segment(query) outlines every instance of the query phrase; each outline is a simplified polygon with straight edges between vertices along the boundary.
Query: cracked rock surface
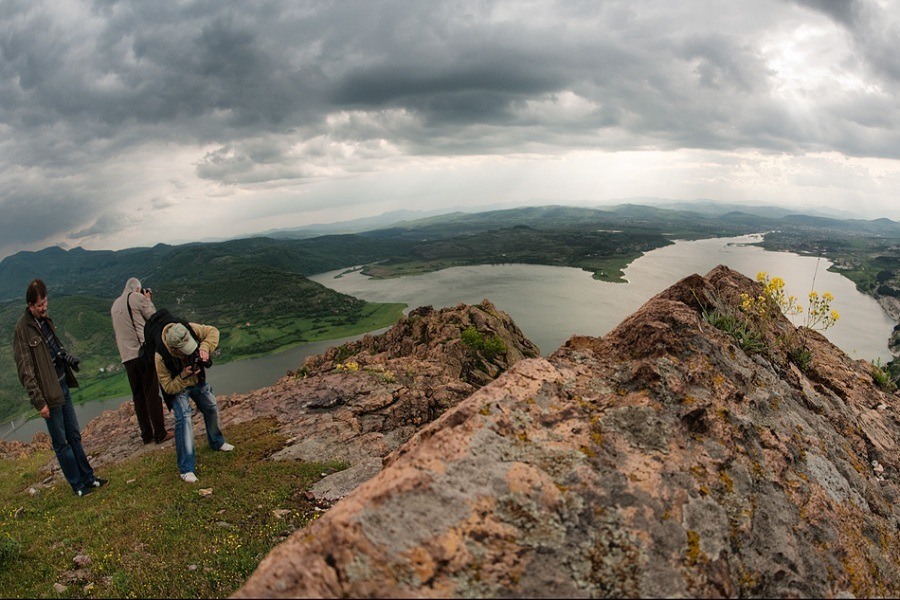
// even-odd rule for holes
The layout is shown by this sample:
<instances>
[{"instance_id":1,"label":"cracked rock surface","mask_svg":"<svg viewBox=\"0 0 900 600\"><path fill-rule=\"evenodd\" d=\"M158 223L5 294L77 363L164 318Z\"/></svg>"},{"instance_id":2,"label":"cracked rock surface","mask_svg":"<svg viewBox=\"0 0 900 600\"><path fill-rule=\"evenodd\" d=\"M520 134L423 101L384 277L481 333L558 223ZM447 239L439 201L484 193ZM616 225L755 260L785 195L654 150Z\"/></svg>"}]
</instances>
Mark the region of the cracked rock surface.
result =
<instances>
[{"instance_id":1,"label":"cracked rock surface","mask_svg":"<svg viewBox=\"0 0 900 600\"><path fill-rule=\"evenodd\" d=\"M795 328L777 312L752 322L765 342L762 350L747 354L732 335L710 325L702 316L714 306L740 314L740 293L759 294L758 284L726 267L717 267L705 276L691 275L655 297L603 338L575 337L547 358L526 358L427 425L388 455L383 469L269 554L236 597L867 597L900 595L900 506L898 502L898 397L884 392L873 382L870 363L851 359L816 332ZM797 343L812 353L801 369L787 351ZM381 398L374 406L392 406Z\"/></svg>"}]
</instances>

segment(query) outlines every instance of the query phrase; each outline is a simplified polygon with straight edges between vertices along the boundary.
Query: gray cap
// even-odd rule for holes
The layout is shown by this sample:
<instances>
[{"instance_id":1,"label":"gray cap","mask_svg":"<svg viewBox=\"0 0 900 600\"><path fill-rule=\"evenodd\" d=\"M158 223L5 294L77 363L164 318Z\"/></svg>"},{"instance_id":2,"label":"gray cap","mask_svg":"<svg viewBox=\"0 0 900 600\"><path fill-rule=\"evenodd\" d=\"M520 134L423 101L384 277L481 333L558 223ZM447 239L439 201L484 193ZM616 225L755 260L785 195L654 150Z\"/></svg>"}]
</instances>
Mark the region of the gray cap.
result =
<instances>
[{"instance_id":1,"label":"gray cap","mask_svg":"<svg viewBox=\"0 0 900 600\"><path fill-rule=\"evenodd\" d=\"M180 323L176 323L168 327L165 333L165 343L171 348L179 351L185 355L191 355L197 348L197 343L185 326Z\"/></svg>"}]
</instances>

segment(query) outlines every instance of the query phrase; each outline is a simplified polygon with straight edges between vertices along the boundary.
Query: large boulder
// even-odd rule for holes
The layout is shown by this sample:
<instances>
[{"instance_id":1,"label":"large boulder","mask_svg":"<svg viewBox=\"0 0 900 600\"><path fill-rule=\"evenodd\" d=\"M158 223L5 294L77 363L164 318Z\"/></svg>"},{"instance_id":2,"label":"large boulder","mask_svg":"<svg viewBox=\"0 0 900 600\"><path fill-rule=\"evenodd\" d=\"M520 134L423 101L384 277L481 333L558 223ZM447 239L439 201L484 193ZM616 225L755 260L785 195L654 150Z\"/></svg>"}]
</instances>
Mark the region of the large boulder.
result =
<instances>
[{"instance_id":1,"label":"large boulder","mask_svg":"<svg viewBox=\"0 0 900 600\"><path fill-rule=\"evenodd\" d=\"M426 426L387 458L385 468L269 554L236 597L567 597L676 596L829 597L897 596L900 592L900 494L898 398L881 390L871 378L871 364L851 359L816 332L795 328L777 312L760 317L742 313L740 294L759 295L760 285L723 266L702 277L692 275L655 297L604 338L575 337L547 359L525 359ZM708 318L717 307L758 332L760 343L745 351L734 334L715 328Z\"/></svg>"}]
</instances>

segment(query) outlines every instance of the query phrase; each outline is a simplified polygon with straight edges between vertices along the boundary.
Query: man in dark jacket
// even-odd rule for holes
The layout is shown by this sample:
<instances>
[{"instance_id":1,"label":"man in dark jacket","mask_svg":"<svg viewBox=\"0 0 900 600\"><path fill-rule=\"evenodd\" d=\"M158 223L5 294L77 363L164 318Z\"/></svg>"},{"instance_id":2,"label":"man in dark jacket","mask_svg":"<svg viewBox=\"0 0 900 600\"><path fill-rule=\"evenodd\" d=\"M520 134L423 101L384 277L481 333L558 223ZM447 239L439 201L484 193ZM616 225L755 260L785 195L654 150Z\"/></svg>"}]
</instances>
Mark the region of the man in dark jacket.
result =
<instances>
[{"instance_id":1,"label":"man in dark jacket","mask_svg":"<svg viewBox=\"0 0 900 600\"><path fill-rule=\"evenodd\" d=\"M29 284L26 293L27 309L17 322L13 338L13 348L19 379L29 396L32 404L45 420L55 454L65 477L77 496L84 496L108 482L96 477L82 446L80 429L71 399L69 388L79 386L72 370L78 370L78 359L66 353L57 336L52 322L48 316L47 288L39 278Z\"/></svg>"}]
</instances>

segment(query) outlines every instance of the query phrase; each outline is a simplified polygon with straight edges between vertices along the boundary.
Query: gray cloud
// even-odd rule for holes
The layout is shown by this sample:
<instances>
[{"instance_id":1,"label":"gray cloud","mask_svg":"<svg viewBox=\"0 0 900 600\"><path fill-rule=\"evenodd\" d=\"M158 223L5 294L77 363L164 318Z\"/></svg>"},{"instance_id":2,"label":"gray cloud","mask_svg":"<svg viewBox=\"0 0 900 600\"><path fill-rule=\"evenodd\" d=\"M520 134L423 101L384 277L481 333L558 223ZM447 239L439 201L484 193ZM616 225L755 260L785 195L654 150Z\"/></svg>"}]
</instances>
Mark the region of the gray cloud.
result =
<instances>
[{"instance_id":1,"label":"gray cloud","mask_svg":"<svg viewBox=\"0 0 900 600\"><path fill-rule=\"evenodd\" d=\"M900 82L900 62L896 58L900 35L896 14L887 14L876 2L860 0L793 0L799 4L809 7L826 15L847 29L851 34L856 46L865 60L863 66L872 70L875 74L888 80L895 85Z\"/></svg>"},{"instance_id":2,"label":"gray cloud","mask_svg":"<svg viewBox=\"0 0 900 600\"><path fill-rule=\"evenodd\" d=\"M825 14L836 21L850 28L854 27L856 23L863 4L858 0L793 0L798 4L812 8Z\"/></svg>"},{"instance_id":3,"label":"gray cloud","mask_svg":"<svg viewBox=\"0 0 900 600\"><path fill-rule=\"evenodd\" d=\"M797 153L826 150L859 156L898 157L900 109L893 100L900 80L898 16L867 0L766 0L724 10L714 1L675 3L662 0L593 2L477 2L351 1L331 3L282 1L205 0L183 3L102 0L60 3L49 0L6 0L0 30L0 136L0 171L0 206L8 239L43 238L68 230L78 239L99 235L118 224L110 207L120 190L98 174L110 164L145 147L195 148L195 173L201 181L248 186L308 181L330 174L364 171L396 156L485 155L579 148L612 150L693 148ZM780 75L770 64L770 41L799 24L824 24L837 23L857 52L837 65L809 65L864 76L866 88L844 89L833 83L807 91L803 110L777 89ZM71 210L51 182L79 180L80 210ZM30 234L9 223L8 216L26 220ZM27 186L16 185L23 172L29 173ZM177 203L163 193L157 202Z\"/></svg>"},{"instance_id":4,"label":"gray cloud","mask_svg":"<svg viewBox=\"0 0 900 600\"><path fill-rule=\"evenodd\" d=\"M619 125L675 144L720 146L732 144L770 146L765 134L754 140L754 131L738 121L739 134L730 136L709 128L698 138L697 125L711 108L766 104L770 74L750 32L683 34L675 25L669 31L644 31L648 25L659 26L653 18L642 19L638 8L628 24L615 26L593 7L568 7L569 19L553 18L555 4L537 4L547 22L522 10L521 21L492 19L493 2L469 15L454 15L460 7L407 2L360 2L325 4L198 2L181 7L164 3L102 2L72 18L83 26L71 28L54 11L14 4L16 14L0 39L4 79L2 121L32 134L42 127L67 127L70 142L79 146L98 138L119 139L137 130L143 136L228 145L262 131L320 133L324 116L336 110L372 110L400 108L421 116L420 128L391 131L398 144L458 126L516 124L515 109L526 101L573 89L606 108L580 127ZM856 3L796 0L850 27L860 27ZM872 45L868 54L873 67L889 74L896 62ZM543 135L540 122L533 122L523 138Z\"/></svg>"}]
</instances>

